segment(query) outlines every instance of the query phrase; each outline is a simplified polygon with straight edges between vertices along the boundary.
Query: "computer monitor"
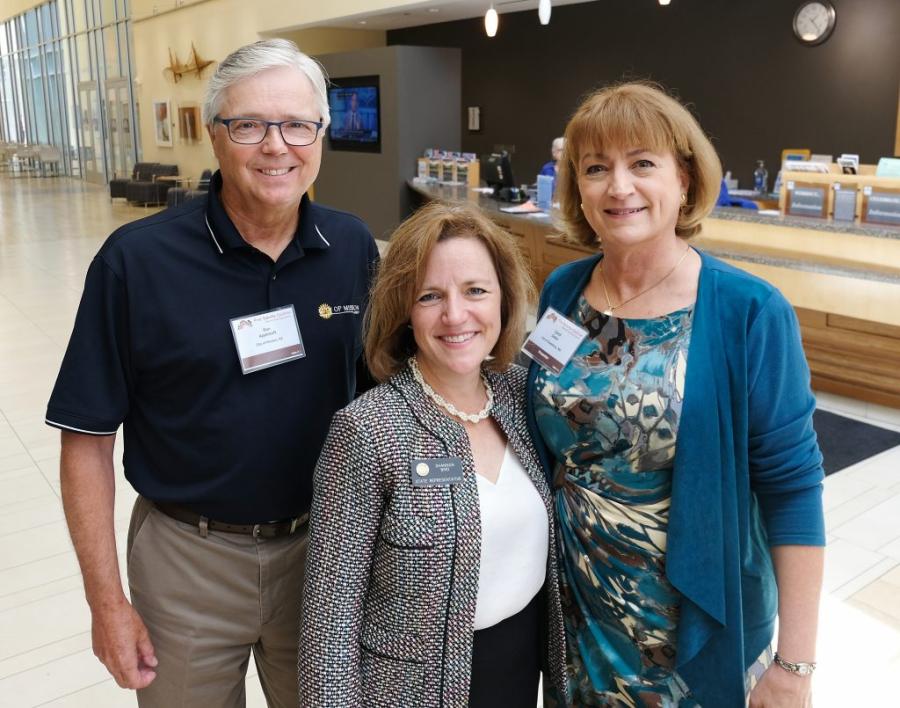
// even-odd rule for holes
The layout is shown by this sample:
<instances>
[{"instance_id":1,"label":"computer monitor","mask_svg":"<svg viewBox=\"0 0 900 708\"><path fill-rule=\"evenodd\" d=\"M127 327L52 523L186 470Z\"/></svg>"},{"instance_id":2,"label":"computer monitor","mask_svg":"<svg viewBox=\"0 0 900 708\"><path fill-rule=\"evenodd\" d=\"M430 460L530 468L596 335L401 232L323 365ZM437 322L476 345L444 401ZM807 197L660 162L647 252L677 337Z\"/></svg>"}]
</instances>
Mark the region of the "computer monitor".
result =
<instances>
[{"instance_id":1,"label":"computer monitor","mask_svg":"<svg viewBox=\"0 0 900 708\"><path fill-rule=\"evenodd\" d=\"M488 186L493 188L494 196L499 199L503 199L503 194L508 194L511 188L515 187L510 158L507 152L482 155L480 162L481 177Z\"/></svg>"}]
</instances>

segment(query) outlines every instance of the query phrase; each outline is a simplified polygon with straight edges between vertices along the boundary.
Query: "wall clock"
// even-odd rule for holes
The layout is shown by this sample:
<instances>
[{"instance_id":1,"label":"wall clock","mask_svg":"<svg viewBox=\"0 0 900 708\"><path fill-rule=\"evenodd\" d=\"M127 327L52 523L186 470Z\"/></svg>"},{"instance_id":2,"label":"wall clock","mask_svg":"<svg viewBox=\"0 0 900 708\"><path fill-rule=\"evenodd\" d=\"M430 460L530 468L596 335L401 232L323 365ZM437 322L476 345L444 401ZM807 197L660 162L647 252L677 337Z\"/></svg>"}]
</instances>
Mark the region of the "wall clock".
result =
<instances>
[{"instance_id":1,"label":"wall clock","mask_svg":"<svg viewBox=\"0 0 900 708\"><path fill-rule=\"evenodd\" d=\"M794 34L804 45L811 46L821 44L829 38L834 29L836 18L835 8L829 0L807 0L802 2L796 11L792 23Z\"/></svg>"}]
</instances>

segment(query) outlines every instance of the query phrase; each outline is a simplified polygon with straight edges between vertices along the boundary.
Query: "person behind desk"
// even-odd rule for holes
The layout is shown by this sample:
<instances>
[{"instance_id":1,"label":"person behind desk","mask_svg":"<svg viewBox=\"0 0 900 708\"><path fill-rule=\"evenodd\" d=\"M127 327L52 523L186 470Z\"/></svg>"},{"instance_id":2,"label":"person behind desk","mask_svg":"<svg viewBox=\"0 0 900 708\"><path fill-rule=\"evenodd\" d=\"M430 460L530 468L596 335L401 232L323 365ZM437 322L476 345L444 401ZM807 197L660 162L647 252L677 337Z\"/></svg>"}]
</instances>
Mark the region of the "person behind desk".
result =
<instances>
[{"instance_id":1,"label":"person behind desk","mask_svg":"<svg viewBox=\"0 0 900 708\"><path fill-rule=\"evenodd\" d=\"M543 175L551 176L555 178L558 172L558 163L562 155L565 143L565 137L558 137L553 140L551 147L552 160L543 165L538 174Z\"/></svg>"},{"instance_id":2,"label":"person behind desk","mask_svg":"<svg viewBox=\"0 0 900 708\"><path fill-rule=\"evenodd\" d=\"M717 200L715 206L734 207L744 208L758 210L759 206L751 200L746 199L730 195L725 178L721 183L719 195Z\"/></svg>"}]
</instances>

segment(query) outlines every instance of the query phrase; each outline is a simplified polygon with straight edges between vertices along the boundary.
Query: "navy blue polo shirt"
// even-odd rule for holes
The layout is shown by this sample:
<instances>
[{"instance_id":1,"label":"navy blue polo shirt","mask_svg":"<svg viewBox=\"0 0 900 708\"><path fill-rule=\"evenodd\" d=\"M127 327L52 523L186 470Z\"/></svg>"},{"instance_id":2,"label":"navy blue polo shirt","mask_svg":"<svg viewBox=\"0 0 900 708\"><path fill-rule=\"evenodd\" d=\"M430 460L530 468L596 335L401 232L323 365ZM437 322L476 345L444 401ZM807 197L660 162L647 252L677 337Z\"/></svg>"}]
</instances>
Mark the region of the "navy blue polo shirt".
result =
<instances>
[{"instance_id":1,"label":"navy blue polo shirt","mask_svg":"<svg viewBox=\"0 0 900 708\"><path fill-rule=\"evenodd\" d=\"M110 435L123 423L125 476L140 494L151 500L181 504L212 519L236 523L255 523L292 517L307 510L311 501L312 473L334 412L349 403L357 391L357 370L362 354L361 324L378 251L366 225L357 217L313 203L304 195L296 235L276 262L244 241L218 199L222 176L216 173L208 196L118 228L109 238L90 265L74 328L47 410L48 425L87 434ZM307 356L246 375L242 374L229 319L293 304Z\"/></svg>"}]
</instances>

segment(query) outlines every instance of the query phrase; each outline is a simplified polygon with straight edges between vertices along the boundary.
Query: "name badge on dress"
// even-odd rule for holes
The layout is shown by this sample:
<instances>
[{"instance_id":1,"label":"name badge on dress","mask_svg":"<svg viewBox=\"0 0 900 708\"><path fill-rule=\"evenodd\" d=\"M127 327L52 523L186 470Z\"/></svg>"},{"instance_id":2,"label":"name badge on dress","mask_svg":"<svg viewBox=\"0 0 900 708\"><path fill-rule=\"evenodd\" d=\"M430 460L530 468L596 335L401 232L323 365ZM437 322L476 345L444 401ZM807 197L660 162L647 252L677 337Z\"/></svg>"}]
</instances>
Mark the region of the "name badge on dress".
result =
<instances>
[{"instance_id":1,"label":"name badge on dress","mask_svg":"<svg viewBox=\"0 0 900 708\"><path fill-rule=\"evenodd\" d=\"M235 343L243 375L305 357L305 352L293 304L264 312L233 318L229 320Z\"/></svg>"},{"instance_id":2,"label":"name badge on dress","mask_svg":"<svg viewBox=\"0 0 900 708\"><path fill-rule=\"evenodd\" d=\"M567 364L588 333L585 329L576 324L553 308L549 306L523 345L521 351L546 369L558 375Z\"/></svg>"},{"instance_id":3,"label":"name badge on dress","mask_svg":"<svg viewBox=\"0 0 900 708\"><path fill-rule=\"evenodd\" d=\"M413 486L443 486L463 482L463 468L462 461L455 457L441 458L412 459L410 473Z\"/></svg>"}]
</instances>

